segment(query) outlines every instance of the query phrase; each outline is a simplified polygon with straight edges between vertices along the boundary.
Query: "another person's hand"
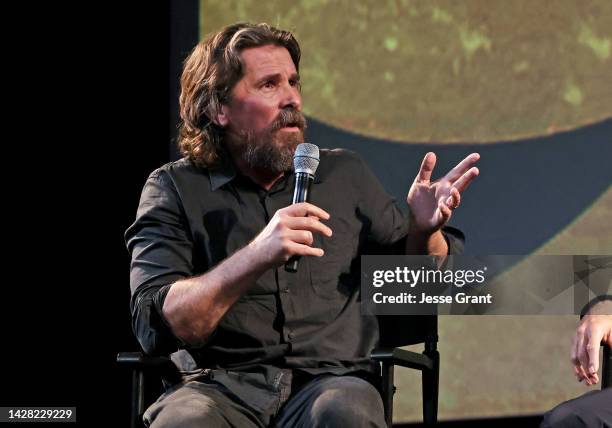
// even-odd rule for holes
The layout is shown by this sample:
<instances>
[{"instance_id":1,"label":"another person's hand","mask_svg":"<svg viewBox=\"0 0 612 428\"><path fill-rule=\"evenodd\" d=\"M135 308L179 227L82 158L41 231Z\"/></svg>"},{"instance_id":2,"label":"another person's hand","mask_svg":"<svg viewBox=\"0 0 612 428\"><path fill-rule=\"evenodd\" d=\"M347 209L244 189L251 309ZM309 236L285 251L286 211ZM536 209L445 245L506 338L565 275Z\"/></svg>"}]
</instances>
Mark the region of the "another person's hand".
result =
<instances>
[{"instance_id":1,"label":"another person's hand","mask_svg":"<svg viewBox=\"0 0 612 428\"><path fill-rule=\"evenodd\" d=\"M328 237L332 235L332 230L320 221L329 219L330 215L322 209L312 204L305 202L291 205L285 208L278 210L270 221L262 231L249 245L255 249L259 255L259 260L268 267L275 267L287 261L294 255L322 257L324 253L323 249L311 247L314 241L313 233L320 233Z\"/></svg>"},{"instance_id":2,"label":"another person's hand","mask_svg":"<svg viewBox=\"0 0 612 428\"><path fill-rule=\"evenodd\" d=\"M602 342L612 346L612 312L612 301L602 301L592 307L590 311L583 317L572 339L571 356L574 371L579 382L585 381L587 385L596 384L599 380L598 374L599 362L599 350Z\"/></svg>"},{"instance_id":3,"label":"another person's hand","mask_svg":"<svg viewBox=\"0 0 612 428\"><path fill-rule=\"evenodd\" d=\"M473 153L468 156L439 180L432 182L430 180L436 161L436 156L432 151L425 155L420 169L407 195L407 202L410 208L411 226L412 231L424 235L430 235L443 227L449 220L452 214L452 210L459 206L461 199L461 194L479 173L478 168L471 166L480 159L479 153Z\"/></svg>"}]
</instances>

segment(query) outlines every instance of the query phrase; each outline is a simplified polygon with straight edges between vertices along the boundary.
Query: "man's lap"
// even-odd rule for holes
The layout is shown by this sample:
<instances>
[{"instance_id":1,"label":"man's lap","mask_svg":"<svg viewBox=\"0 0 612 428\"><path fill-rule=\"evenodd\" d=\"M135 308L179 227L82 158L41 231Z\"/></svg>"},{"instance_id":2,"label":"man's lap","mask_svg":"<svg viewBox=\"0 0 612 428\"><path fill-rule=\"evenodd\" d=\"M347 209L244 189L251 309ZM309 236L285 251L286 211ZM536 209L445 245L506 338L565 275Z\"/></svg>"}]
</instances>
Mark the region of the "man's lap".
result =
<instances>
[{"instance_id":1,"label":"man's lap","mask_svg":"<svg viewBox=\"0 0 612 428\"><path fill-rule=\"evenodd\" d=\"M384 414L382 400L379 393L373 385L359 377L351 376L344 376L324 375L316 378L305 385L290 398L280 411L274 422L274 426L279 427L309 426L318 427L341 427L345 426L358 427L385 427Z\"/></svg>"},{"instance_id":2,"label":"man's lap","mask_svg":"<svg viewBox=\"0 0 612 428\"><path fill-rule=\"evenodd\" d=\"M196 428L205 427L217 428L232 426L261 427L265 426L251 410L230 398L222 386L198 381L191 381L173 388L164 394L146 410L144 416L145 426L153 428L168 428L173 427Z\"/></svg>"},{"instance_id":3,"label":"man's lap","mask_svg":"<svg viewBox=\"0 0 612 428\"><path fill-rule=\"evenodd\" d=\"M258 414L232 397L228 390L221 385L196 381L191 381L170 390L145 411L145 423L152 428L181 427L229 427L233 426L262 427L267 425L271 417L275 418L271 425L278 427L309 426L344 426L385 427L382 402L379 393L373 385L359 377L349 376L321 375L316 377L293 391L276 415L266 415Z\"/></svg>"}]
</instances>

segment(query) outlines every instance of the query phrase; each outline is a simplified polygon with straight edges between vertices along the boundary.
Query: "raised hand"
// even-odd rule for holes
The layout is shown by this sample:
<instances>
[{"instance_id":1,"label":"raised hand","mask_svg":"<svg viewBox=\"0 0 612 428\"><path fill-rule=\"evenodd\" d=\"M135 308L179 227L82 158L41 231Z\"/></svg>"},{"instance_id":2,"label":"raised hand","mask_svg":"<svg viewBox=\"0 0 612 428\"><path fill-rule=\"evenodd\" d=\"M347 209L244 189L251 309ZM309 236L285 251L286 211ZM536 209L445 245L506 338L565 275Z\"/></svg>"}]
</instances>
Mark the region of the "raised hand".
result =
<instances>
[{"instance_id":1,"label":"raised hand","mask_svg":"<svg viewBox=\"0 0 612 428\"><path fill-rule=\"evenodd\" d=\"M419 171L407 195L407 202L410 208L411 224L411 230L416 233L429 235L442 228L450 219L452 215L452 211L458 207L461 201L461 194L479 173L478 168L471 166L480 159L479 153L472 153L458 164L439 180L431 182L431 177L436 161L436 156L432 151L425 155Z\"/></svg>"}]
</instances>

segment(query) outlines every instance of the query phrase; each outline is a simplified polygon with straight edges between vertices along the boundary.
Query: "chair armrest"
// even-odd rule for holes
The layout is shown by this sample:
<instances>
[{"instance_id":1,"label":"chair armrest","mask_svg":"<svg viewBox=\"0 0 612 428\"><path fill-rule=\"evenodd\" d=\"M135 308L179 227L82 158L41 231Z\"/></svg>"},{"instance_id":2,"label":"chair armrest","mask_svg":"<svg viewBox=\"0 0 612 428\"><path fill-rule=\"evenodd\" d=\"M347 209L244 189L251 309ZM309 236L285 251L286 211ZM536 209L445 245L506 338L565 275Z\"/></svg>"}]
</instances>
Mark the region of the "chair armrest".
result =
<instances>
[{"instance_id":1,"label":"chair armrest","mask_svg":"<svg viewBox=\"0 0 612 428\"><path fill-rule=\"evenodd\" d=\"M122 352L117 355L117 362L121 365L135 372L149 371L157 374L172 384L179 382L181 378L181 373L174 363L170 358L161 356L150 356L146 355L141 352Z\"/></svg>"},{"instance_id":2,"label":"chair armrest","mask_svg":"<svg viewBox=\"0 0 612 428\"><path fill-rule=\"evenodd\" d=\"M173 364L169 357L155 356L148 356L140 352L120 352L117 356L117 361L120 365L131 368L146 369L144 368L161 369L167 368Z\"/></svg>"},{"instance_id":3,"label":"chair armrest","mask_svg":"<svg viewBox=\"0 0 612 428\"><path fill-rule=\"evenodd\" d=\"M370 356L372 360L388 363L395 365L421 370L426 369L434 370L434 361L429 357L423 354L406 350L399 348L378 348L373 350Z\"/></svg>"}]
</instances>

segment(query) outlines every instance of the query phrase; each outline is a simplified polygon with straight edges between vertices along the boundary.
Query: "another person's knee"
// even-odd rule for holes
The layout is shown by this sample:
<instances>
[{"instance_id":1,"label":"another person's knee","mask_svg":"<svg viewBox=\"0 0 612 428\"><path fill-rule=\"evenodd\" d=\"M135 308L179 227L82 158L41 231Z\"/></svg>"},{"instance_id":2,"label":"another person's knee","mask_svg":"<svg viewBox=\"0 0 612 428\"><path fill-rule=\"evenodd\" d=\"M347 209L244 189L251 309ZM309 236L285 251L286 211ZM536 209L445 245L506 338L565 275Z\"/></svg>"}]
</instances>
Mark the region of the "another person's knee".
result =
<instances>
[{"instance_id":1,"label":"another person's knee","mask_svg":"<svg viewBox=\"0 0 612 428\"><path fill-rule=\"evenodd\" d=\"M597 426L595 427L608 426L612 426L612 410L609 405L612 401L612 389L606 389L598 391L592 391L573 399L560 404L545 415L540 428L547 428L586 427Z\"/></svg>"},{"instance_id":2,"label":"another person's knee","mask_svg":"<svg viewBox=\"0 0 612 428\"><path fill-rule=\"evenodd\" d=\"M569 403L565 402L557 406L545 414L540 428L559 428L580 426L580 419L577 414L574 407Z\"/></svg>"},{"instance_id":3,"label":"another person's knee","mask_svg":"<svg viewBox=\"0 0 612 428\"><path fill-rule=\"evenodd\" d=\"M344 426L359 427L373 427L384 426L384 412L381 398L377 390L369 383L361 379L353 377L339 377L335 382L331 382L330 386L312 403L311 414L313 426L322 427L340 427Z\"/></svg>"},{"instance_id":4,"label":"another person's knee","mask_svg":"<svg viewBox=\"0 0 612 428\"><path fill-rule=\"evenodd\" d=\"M608 421L609 415L612 415L606 403L611 396L609 392L603 391L591 391L579 397L560 404L545 414L540 428L558 428L575 427L598 426L606 426L605 421Z\"/></svg>"}]
</instances>

